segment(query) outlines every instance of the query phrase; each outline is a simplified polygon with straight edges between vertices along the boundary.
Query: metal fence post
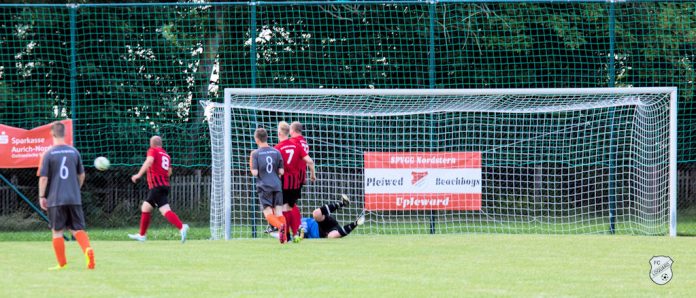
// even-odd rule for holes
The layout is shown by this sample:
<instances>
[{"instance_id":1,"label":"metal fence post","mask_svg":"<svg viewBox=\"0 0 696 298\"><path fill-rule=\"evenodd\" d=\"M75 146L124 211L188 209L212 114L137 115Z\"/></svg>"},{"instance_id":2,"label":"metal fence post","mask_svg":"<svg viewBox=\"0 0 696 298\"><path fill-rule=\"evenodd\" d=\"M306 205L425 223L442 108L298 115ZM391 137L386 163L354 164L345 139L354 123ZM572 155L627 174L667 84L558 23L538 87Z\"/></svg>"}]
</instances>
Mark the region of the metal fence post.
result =
<instances>
[{"instance_id":1,"label":"metal fence post","mask_svg":"<svg viewBox=\"0 0 696 298\"><path fill-rule=\"evenodd\" d=\"M608 72L609 78L608 87L614 87L615 85L615 24L615 4L613 0L609 4L609 40L610 44L609 51Z\"/></svg>"},{"instance_id":2,"label":"metal fence post","mask_svg":"<svg viewBox=\"0 0 696 298\"><path fill-rule=\"evenodd\" d=\"M250 10L250 36L251 40L250 45L250 57L251 77L250 88L256 88L257 72L257 47L256 40L257 24L256 25L257 18L257 2L249 2Z\"/></svg>"},{"instance_id":3,"label":"metal fence post","mask_svg":"<svg viewBox=\"0 0 696 298\"><path fill-rule=\"evenodd\" d=\"M77 102L77 82L76 49L76 36L77 32L76 23L76 15L79 5L75 4L68 4L70 25L70 87L71 109L71 114L73 130L73 144L76 144L77 139L77 130L76 128L78 123Z\"/></svg>"},{"instance_id":4,"label":"metal fence post","mask_svg":"<svg viewBox=\"0 0 696 298\"><path fill-rule=\"evenodd\" d=\"M611 108L610 116L611 122L609 129L611 130L609 140L610 144L609 161L609 175L608 179L609 201L609 221L610 225L609 230L611 234L615 234L617 213L616 206L616 200L615 181L616 175L615 166L617 154L614 131L614 117L615 109ZM615 7L614 0L610 0L609 7L609 33L610 43L608 67L609 77L608 87L615 87L615 20Z\"/></svg>"},{"instance_id":5,"label":"metal fence post","mask_svg":"<svg viewBox=\"0 0 696 298\"><path fill-rule=\"evenodd\" d=\"M257 2L250 2L250 37L251 39L250 46L251 88L256 88L257 74L257 45L256 41L257 33ZM251 225L251 234L252 238L257 238L258 235L256 227L257 223L257 212L252 212ZM254 114L253 119L254 127L251 128L252 134L258 126L256 116ZM254 144L252 139L252 148Z\"/></svg>"},{"instance_id":6,"label":"metal fence post","mask_svg":"<svg viewBox=\"0 0 696 298\"><path fill-rule=\"evenodd\" d=\"M437 0L430 0L428 5L429 7L429 55L428 59L429 65L428 69L429 71L429 88L432 89L436 88L436 84L435 49L435 26L436 10Z\"/></svg>"},{"instance_id":7,"label":"metal fence post","mask_svg":"<svg viewBox=\"0 0 696 298\"><path fill-rule=\"evenodd\" d=\"M429 81L429 88L432 89L436 88L435 47L435 26L436 10L437 0L429 0L428 4L429 10L429 55L428 59ZM431 113L430 117L431 125L430 124L431 130L430 136L431 148L436 148L433 147L435 142L434 137L435 132L431 131L436 127L434 117ZM435 234L436 230L435 228L436 220L435 215L435 211L430 210L430 234Z\"/></svg>"}]
</instances>

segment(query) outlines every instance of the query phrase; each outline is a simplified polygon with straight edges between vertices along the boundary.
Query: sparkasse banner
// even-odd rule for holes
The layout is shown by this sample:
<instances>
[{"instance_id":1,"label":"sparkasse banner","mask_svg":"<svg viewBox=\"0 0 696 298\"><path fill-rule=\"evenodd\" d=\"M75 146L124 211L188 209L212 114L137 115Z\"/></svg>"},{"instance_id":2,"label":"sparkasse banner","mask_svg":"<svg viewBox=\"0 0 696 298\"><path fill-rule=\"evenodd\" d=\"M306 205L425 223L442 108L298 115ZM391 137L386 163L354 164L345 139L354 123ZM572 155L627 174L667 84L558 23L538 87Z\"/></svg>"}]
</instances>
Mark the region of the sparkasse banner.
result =
<instances>
[{"instance_id":1,"label":"sparkasse banner","mask_svg":"<svg viewBox=\"0 0 696 298\"><path fill-rule=\"evenodd\" d=\"M365 209L370 210L481 210L481 185L481 152L437 152L421 153L399 152L364 152L364 173Z\"/></svg>"},{"instance_id":2,"label":"sparkasse banner","mask_svg":"<svg viewBox=\"0 0 696 298\"><path fill-rule=\"evenodd\" d=\"M8 126L0 124L0 168L37 168L39 164L41 155L50 147L54 144L51 135L51 124L45 125L29 130ZM67 144L72 145L72 121L68 119L61 121L66 127L65 136L65 140Z\"/></svg>"}]
</instances>

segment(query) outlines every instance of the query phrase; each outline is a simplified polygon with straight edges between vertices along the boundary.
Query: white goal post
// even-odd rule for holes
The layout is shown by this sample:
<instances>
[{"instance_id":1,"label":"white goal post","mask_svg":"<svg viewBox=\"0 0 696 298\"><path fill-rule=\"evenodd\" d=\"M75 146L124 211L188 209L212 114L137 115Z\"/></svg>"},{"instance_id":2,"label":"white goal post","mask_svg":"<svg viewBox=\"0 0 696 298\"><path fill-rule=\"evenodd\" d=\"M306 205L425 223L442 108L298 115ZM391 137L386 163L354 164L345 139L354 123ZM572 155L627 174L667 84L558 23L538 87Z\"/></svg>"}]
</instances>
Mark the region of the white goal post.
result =
<instances>
[{"instance_id":1,"label":"white goal post","mask_svg":"<svg viewBox=\"0 0 696 298\"><path fill-rule=\"evenodd\" d=\"M336 194L347 193L354 202L337 216L338 222L351 220L365 209L368 223L357 233L382 234L452 233L534 233L551 234L610 233L676 236L677 164L677 90L674 86L648 88L488 89L225 89L224 103L205 102L212 146L211 239L261 237L265 225L256 196L254 181L248 172L248 155L255 147L252 130L262 126L268 130L271 145L277 144L276 129L279 121L300 121L305 127L305 137L310 145L310 154L317 164L318 182L305 185L300 203L303 216L309 217L313 209L336 198Z\"/></svg>"}]
</instances>

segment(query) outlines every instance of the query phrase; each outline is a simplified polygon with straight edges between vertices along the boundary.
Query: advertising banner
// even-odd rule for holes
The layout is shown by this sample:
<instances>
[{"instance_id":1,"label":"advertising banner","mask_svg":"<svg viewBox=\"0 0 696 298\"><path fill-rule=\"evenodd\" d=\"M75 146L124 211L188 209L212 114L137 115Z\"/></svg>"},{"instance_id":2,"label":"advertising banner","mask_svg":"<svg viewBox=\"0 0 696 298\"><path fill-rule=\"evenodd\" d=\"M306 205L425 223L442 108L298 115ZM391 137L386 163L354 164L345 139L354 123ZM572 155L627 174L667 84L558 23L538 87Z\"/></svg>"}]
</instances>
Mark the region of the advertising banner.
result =
<instances>
[{"instance_id":1,"label":"advertising banner","mask_svg":"<svg viewBox=\"0 0 696 298\"><path fill-rule=\"evenodd\" d=\"M51 124L44 125L30 130L23 129L0 124L0 168L37 168L39 164L41 155L53 144L51 133ZM66 143L72 145L72 121L70 119L61 121L66 126L65 137Z\"/></svg>"},{"instance_id":2,"label":"advertising banner","mask_svg":"<svg viewBox=\"0 0 696 298\"><path fill-rule=\"evenodd\" d=\"M370 210L480 210L482 186L481 156L480 152L442 152L420 153L396 152L365 152L364 157L364 173L365 209Z\"/></svg>"}]
</instances>

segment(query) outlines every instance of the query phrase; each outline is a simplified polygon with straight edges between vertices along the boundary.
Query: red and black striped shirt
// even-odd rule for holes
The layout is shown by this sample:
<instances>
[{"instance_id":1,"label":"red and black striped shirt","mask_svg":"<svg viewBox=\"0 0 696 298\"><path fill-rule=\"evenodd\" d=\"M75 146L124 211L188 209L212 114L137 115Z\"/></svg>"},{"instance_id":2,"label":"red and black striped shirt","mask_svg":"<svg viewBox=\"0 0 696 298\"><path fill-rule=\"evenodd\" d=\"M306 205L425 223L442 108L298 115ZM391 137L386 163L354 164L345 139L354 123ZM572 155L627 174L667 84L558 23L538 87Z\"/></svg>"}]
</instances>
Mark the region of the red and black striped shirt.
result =
<instances>
[{"instance_id":1,"label":"red and black striped shirt","mask_svg":"<svg viewBox=\"0 0 696 298\"><path fill-rule=\"evenodd\" d=\"M303 159L307 154L302 147L289 139L286 139L275 146L274 148L278 150L283 158L284 164L283 185L283 189L300 189L305 178L301 176L306 174L306 164Z\"/></svg>"},{"instance_id":2,"label":"red and black striped shirt","mask_svg":"<svg viewBox=\"0 0 696 298\"><path fill-rule=\"evenodd\" d=\"M308 144L304 137L301 135L289 139L297 146L302 148L304 152L308 155L310 149ZM300 161L299 167L298 165L300 171L299 176L300 181L298 182L302 185L305 183L306 177L307 168L306 163L302 158Z\"/></svg>"},{"instance_id":3,"label":"red and black striped shirt","mask_svg":"<svg viewBox=\"0 0 696 298\"><path fill-rule=\"evenodd\" d=\"M148 168L147 173L147 180L149 189L161 186L170 186L169 179L169 171L171 164L171 158L163 148L159 147L153 147L148 150L147 155L148 157L152 156L154 159L153 164Z\"/></svg>"}]
</instances>

